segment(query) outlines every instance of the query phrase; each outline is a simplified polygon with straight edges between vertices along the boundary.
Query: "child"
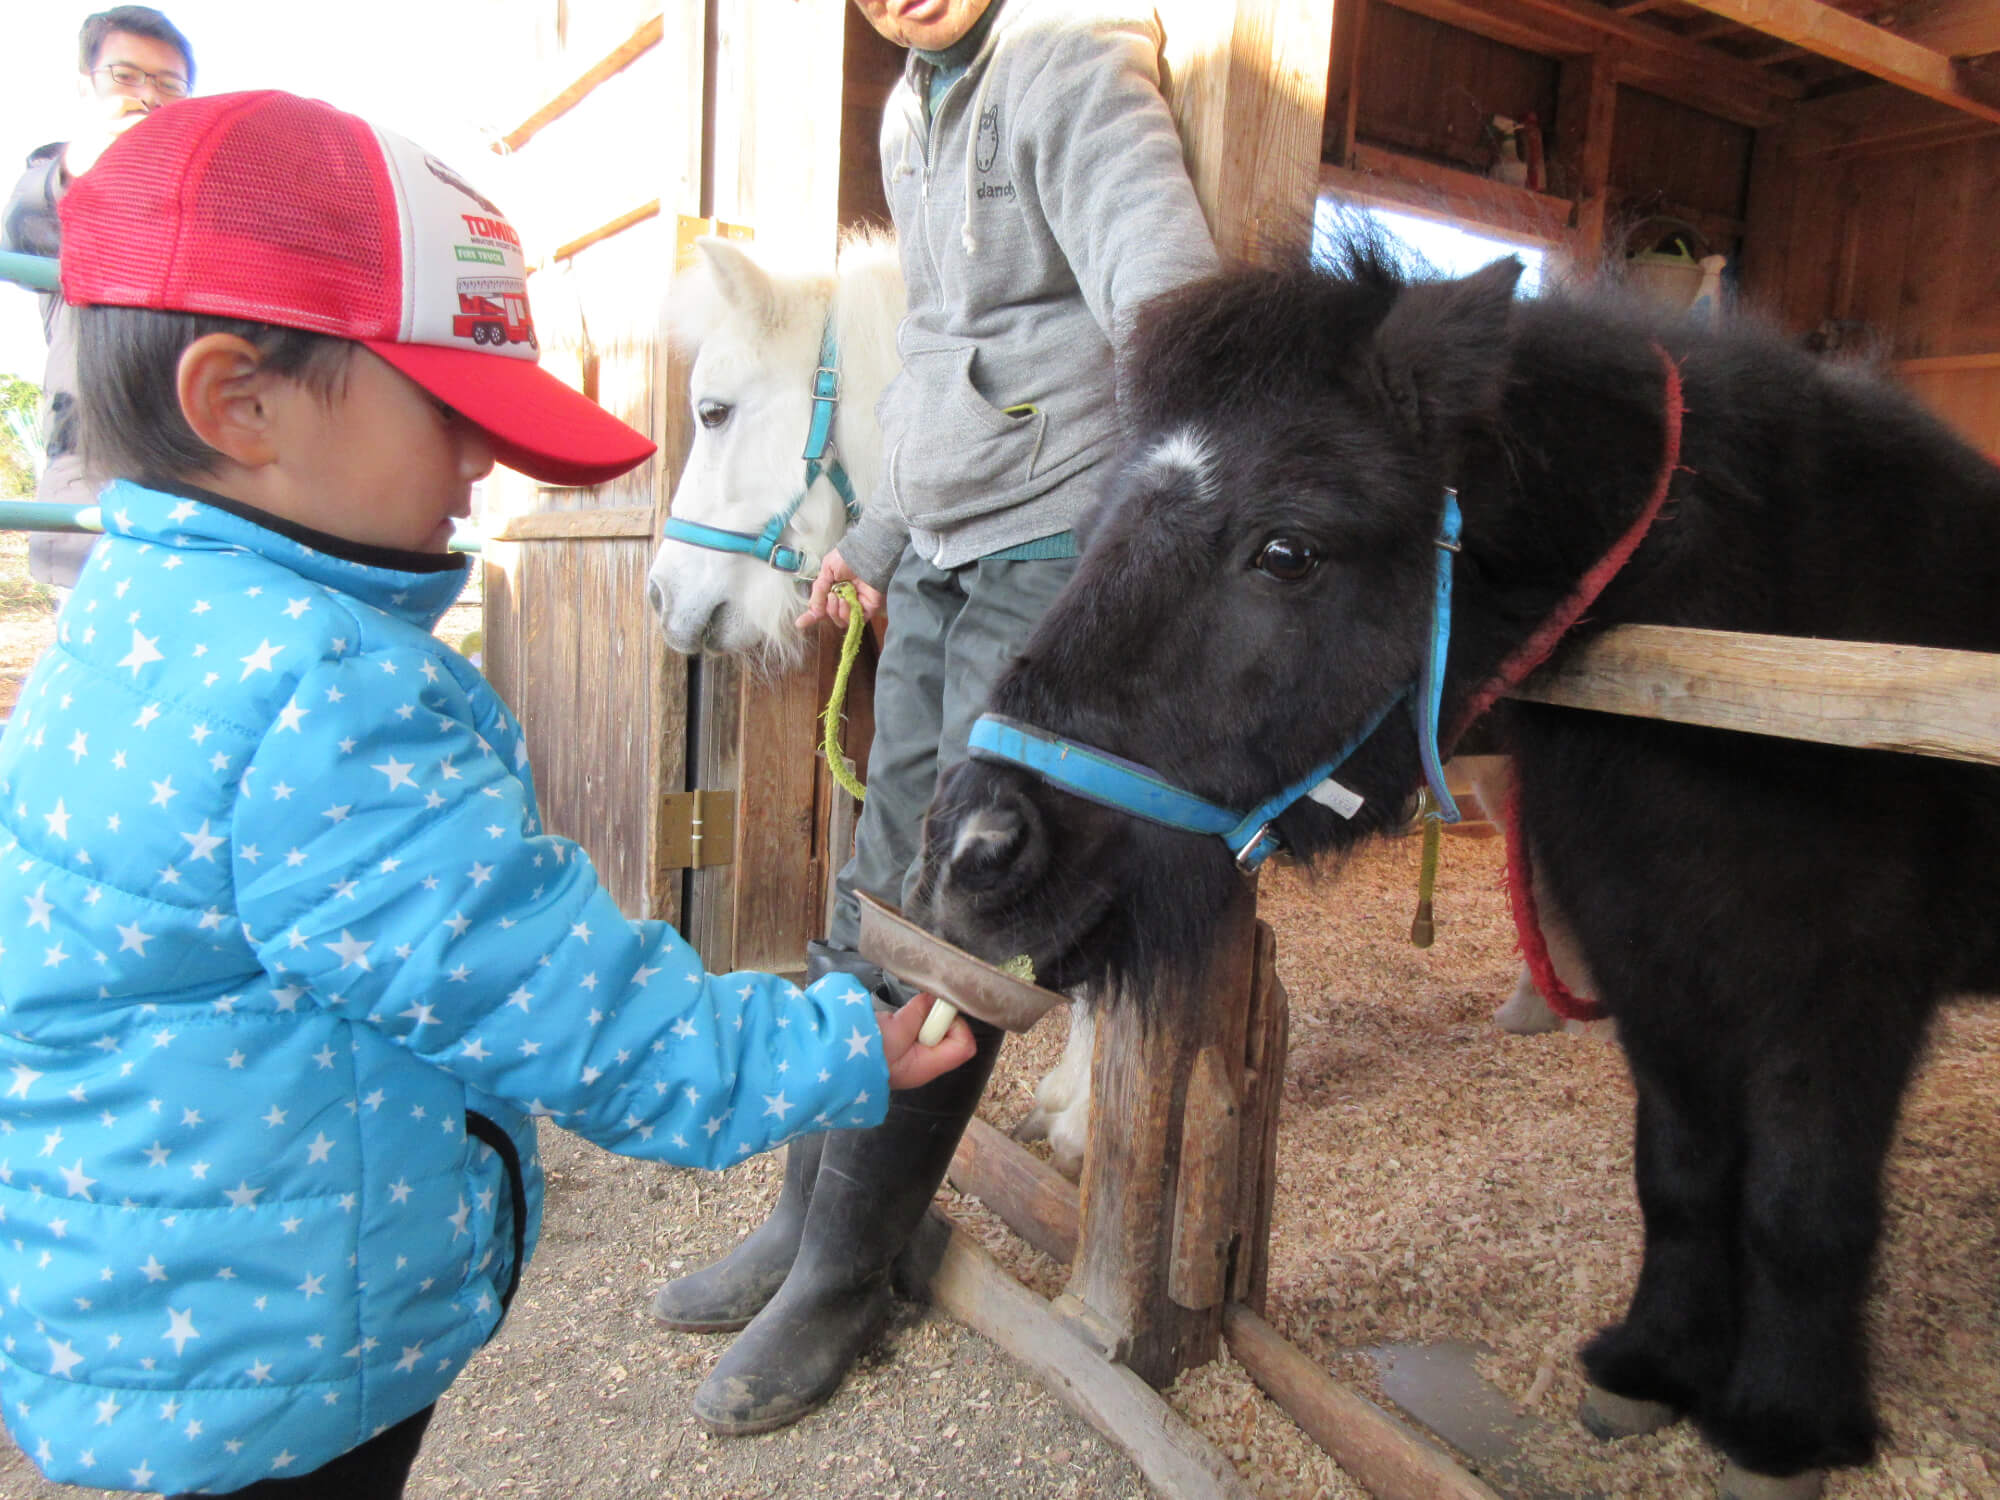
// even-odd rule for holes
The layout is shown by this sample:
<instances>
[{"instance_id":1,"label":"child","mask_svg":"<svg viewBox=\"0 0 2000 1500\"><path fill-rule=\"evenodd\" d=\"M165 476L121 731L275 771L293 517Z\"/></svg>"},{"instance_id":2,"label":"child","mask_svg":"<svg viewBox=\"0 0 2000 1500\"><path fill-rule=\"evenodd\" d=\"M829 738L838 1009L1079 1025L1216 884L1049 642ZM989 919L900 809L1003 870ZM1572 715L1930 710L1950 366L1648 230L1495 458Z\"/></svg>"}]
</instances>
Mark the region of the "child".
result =
<instances>
[{"instance_id":1,"label":"child","mask_svg":"<svg viewBox=\"0 0 2000 1500\"><path fill-rule=\"evenodd\" d=\"M877 1023L863 989L839 975L804 991L766 974L708 975L669 926L623 919L577 847L539 831L521 729L471 666L429 633L465 580L447 542L494 458L555 484L599 483L642 463L654 445L537 368L519 242L497 210L421 149L324 105L270 92L209 97L163 111L126 134L64 200L63 291L78 312L85 445L117 480L103 494L106 533L0 741L0 1390L9 1430L50 1478L89 1486L355 1498L399 1495L434 1401L496 1327L535 1243L541 1190L531 1115L545 1115L615 1151L719 1169L803 1131L880 1121L888 1090L926 1083L973 1053L962 1024L934 1049L912 1046L927 999Z\"/></svg>"}]
</instances>

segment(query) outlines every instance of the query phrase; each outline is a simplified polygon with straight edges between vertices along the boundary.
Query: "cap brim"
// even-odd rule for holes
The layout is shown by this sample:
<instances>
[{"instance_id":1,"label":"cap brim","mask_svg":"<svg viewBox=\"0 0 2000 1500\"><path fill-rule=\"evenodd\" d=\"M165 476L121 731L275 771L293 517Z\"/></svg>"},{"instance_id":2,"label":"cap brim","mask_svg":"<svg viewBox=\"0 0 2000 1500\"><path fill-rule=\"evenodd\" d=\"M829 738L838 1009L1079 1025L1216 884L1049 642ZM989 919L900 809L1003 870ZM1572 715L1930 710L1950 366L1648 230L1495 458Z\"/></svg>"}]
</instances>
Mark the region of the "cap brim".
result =
<instances>
[{"instance_id":1,"label":"cap brim","mask_svg":"<svg viewBox=\"0 0 2000 1500\"><path fill-rule=\"evenodd\" d=\"M641 464L656 451L656 444L529 360L432 345L363 340L364 346L478 427L490 438L496 460L546 484L580 486L605 482Z\"/></svg>"}]
</instances>

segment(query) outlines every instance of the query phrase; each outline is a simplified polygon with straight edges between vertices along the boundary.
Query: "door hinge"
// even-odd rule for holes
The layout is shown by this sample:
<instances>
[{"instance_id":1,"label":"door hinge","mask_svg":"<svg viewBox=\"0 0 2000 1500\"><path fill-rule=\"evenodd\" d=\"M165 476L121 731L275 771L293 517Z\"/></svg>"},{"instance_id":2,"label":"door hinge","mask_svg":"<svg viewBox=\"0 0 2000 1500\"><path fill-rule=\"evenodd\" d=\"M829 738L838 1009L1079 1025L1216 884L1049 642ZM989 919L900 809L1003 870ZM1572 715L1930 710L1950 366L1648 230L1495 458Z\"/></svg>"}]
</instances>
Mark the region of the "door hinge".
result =
<instances>
[{"instance_id":1,"label":"door hinge","mask_svg":"<svg viewBox=\"0 0 2000 1500\"><path fill-rule=\"evenodd\" d=\"M668 794L663 798L659 865L664 869L698 869L729 864L733 857L736 793L726 789L699 789L694 791Z\"/></svg>"}]
</instances>

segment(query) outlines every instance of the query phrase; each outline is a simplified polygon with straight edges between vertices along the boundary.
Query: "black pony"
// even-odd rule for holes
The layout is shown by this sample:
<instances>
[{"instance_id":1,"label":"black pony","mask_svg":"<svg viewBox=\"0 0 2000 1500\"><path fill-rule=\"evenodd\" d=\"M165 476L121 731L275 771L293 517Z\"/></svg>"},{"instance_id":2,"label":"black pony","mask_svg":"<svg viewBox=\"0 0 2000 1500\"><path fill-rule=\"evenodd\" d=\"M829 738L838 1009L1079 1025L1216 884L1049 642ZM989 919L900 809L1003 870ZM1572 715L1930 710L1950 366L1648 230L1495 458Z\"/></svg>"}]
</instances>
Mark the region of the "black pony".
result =
<instances>
[{"instance_id":1,"label":"black pony","mask_svg":"<svg viewBox=\"0 0 2000 1500\"><path fill-rule=\"evenodd\" d=\"M993 713L1152 768L1165 781L1233 811L1255 807L1361 737L1335 776L1361 806L1298 801L1274 817L1282 842L1307 859L1403 824L1420 774L1416 723L1448 490L1464 513L1441 719L1448 744L1541 649L1535 643L1644 534L1570 637L1626 621L2000 651L2000 471L1894 389L1739 325L1712 332L1600 295L1513 299L1519 263L1506 260L1462 281L1404 281L1379 254L1355 251L1342 271L1233 271L1154 305L1134 361L1136 440L1095 521L1078 574L993 697ZM1875 1442L1862 1311L1881 1219L1879 1173L1932 1010L1988 957L2000 898L2000 772L1956 762L1845 749L1506 701L1491 716L1516 762L1520 825L1541 880L1567 916L1625 1048L1637 1089L1637 1187L1645 1224L1644 1264L1626 1316L1586 1345L1587 1422L1609 1434L1691 1414L1733 1463L1724 1492L1810 1494L1823 1467L1868 1462ZM1121 981L1130 994L1191 965L1240 873L1223 839L1166 828L1057 789L1016 765L978 755L947 777L932 808L921 909L944 935L995 959L1027 952L1046 983Z\"/></svg>"}]
</instances>

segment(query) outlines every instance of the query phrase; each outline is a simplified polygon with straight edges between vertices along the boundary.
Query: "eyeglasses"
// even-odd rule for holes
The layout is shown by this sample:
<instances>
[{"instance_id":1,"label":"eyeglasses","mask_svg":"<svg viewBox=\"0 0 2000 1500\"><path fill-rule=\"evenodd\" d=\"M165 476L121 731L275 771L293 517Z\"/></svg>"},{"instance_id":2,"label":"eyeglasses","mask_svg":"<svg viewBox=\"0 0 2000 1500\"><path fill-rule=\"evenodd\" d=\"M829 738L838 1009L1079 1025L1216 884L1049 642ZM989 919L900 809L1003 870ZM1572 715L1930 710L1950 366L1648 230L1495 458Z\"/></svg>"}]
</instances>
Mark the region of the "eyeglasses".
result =
<instances>
[{"instance_id":1,"label":"eyeglasses","mask_svg":"<svg viewBox=\"0 0 2000 1500\"><path fill-rule=\"evenodd\" d=\"M150 83L160 98L174 100L185 98L191 89L188 81L177 74L169 72L154 73L126 63L111 63L92 69L91 76L108 75L115 86L123 89L136 90Z\"/></svg>"}]
</instances>

